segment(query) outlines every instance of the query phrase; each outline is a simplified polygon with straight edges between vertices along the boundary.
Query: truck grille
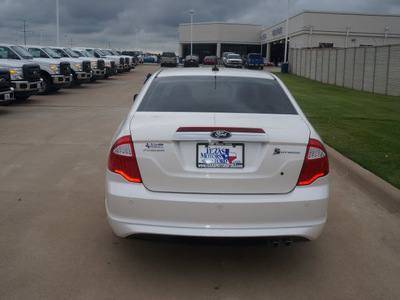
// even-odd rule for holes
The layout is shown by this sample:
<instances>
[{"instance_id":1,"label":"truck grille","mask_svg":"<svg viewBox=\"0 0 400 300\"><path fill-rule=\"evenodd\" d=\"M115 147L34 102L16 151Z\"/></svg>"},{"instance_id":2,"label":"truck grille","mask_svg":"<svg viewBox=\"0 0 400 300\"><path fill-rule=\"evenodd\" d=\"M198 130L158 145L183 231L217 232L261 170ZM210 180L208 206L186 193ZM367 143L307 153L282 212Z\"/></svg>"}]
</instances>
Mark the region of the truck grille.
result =
<instances>
[{"instance_id":1,"label":"truck grille","mask_svg":"<svg viewBox=\"0 0 400 300\"><path fill-rule=\"evenodd\" d=\"M129 64L129 58L126 57L125 60L125 64Z\"/></svg>"},{"instance_id":2,"label":"truck grille","mask_svg":"<svg viewBox=\"0 0 400 300\"><path fill-rule=\"evenodd\" d=\"M10 89L10 73L9 71L4 69L0 69L0 91L6 91Z\"/></svg>"},{"instance_id":3,"label":"truck grille","mask_svg":"<svg viewBox=\"0 0 400 300\"><path fill-rule=\"evenodd\" d=\"M98 69L104 69L105 64L104 61L105 60L98 60L97 63Z\"/></svg>"},{"instance_id":4,"label":"truck grille","mask_svg":"<svg viewBox=\"0 0 400 300\"><path fill-rule=\"evenodd\" d=\"M91 65L90 61L83 61L82 66L83 64L83 71L88 73L89 72L91 71Z\"/></svg>"},{"instance_id":5,"label":"truck grille","mask_svg":"<svg viewBox=\"0 0 400 300\"><path fill-rule=\"evenodd\" d=\"M64 75L65 76L69 76L71 74L70 63L68 62L61 62L60 65L60 74Z\"/></svg>"},{"instance_id":6,"label":"truck grille","mask_svg":"<svg viewBox=\"0 0 400 300\"><path fill-rule=\"evenodd\" d=\"M120 59L120 64L123 65L125 64L125 60L122 56Z\"/></svg>"},{"instance_id":7,"label":"truck grille","mask_svg":"<svg viewBox=\"0 0 400 300\"><path fill-rule=\"evenodd\" d=\"M23 67L23 74L24 80L26 80L30 82L39 81L41 77L40 72L40 66L37 64L24 64Z\"/></svg>"},{"instance_id":8,"label":"truck grille","mask_svg":"<svg viewBox=\"0 0 400 300\"><path fill-rule=\"evenodd\" d=\"M111 61L111 67L112 69L116 68L116 64L115 61Z\"/></svg>"}]
</instances>

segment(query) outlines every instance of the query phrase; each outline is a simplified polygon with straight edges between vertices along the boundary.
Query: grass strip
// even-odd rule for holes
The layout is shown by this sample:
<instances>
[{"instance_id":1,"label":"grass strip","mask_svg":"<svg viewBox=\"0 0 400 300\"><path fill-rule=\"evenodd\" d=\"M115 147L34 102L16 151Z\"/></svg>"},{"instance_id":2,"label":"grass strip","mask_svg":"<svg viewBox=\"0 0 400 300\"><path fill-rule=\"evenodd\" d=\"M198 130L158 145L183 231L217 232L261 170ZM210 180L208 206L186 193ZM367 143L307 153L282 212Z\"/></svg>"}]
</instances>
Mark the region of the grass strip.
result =
<instances>
[{"instance_id":1,"label":"grass strip","mask_svg":"<svg viewBox=\"0 0 400 300\"><path fill-rule=\"evenodd\" d=\"M274 73L282 80L291 92L307 117L317 131L321 136L325 143L352 160L396 187L400 189L400 97L390 96L359 91L326 84L290 74Z\"/></svg>"}]
</instances>

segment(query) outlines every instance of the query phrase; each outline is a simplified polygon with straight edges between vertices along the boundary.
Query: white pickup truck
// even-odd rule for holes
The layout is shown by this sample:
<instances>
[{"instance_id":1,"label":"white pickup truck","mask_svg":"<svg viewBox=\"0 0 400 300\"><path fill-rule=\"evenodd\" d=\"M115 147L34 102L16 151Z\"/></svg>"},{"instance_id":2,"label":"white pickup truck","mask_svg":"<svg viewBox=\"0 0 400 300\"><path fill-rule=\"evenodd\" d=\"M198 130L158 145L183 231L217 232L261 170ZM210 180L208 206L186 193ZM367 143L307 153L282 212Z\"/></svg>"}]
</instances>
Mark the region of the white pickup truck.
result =
<instances>
[{"instance_id":1,"label":"white pickup truck","mask_svg":"<svg viewBox=\"0 0 400 300\"><path fill-rule=\"evenodd\" d=\"M106 58L112 60L114 60L117 67L117 72L119 73L124 72L126 67L125 64L125 59L121 57L113 55L110 55L97 48L85 48L85 50L95 57L98 58Z\"/></svg>"},{"instance_id":2,"label":"white pickup truck","mask_svg":"<svg viewBox=\"0 0 400 300\"><path fill-rule=\"evenodd\" d=\"M94 50L94 48L81 48L77 47L79 48L72 48L73 51L76 51L93 58L102 59L104 62L106 70L106 74L104 76L105 79L118 73L119 64L118 60L116 60L113 58L106 57L104 54L100 55L97 51Z\"/></svg>"},{"instance_id":3,"label":"white pickup truck","mask_svg":"<svg viewBox=\"0 0 400 300\"><path fill-rule=\"evenodd\" d=\"M83 53L78 53L69 48L59 47L51 47L52 50L64 58L68 58L78 59L84 62L89 62L91 66L91 72L92 76L90 80L90 81L94 81L98 79L102 79L106 73L105 65L104 64L104 60L97 59L92 57L87 57L82 54Z\"/></svg>"},{"instance_id":4,"label":"white pickup truck","mask_svg":"<svg viewBox=\"0 0 400 300\"><path fill-rule=\"evenodd\" d=\"M8 59L14 59L19 60L23 62L30 63L37 63L40 67L40 75L43 81L40 89L39 94L47 94L52 91L56 91L62 88L70 86L72 78L70 66L69 62L46 58L33 58L31 54L23 47L14 45L9 45L8 48L12 50L12 56ZM7 46L5 45L0 45L1 46Z\"/></svg>"},{"instance_id":5,"label":"white pickup truck","mask_svg":"<svg viewBox=\"0 0 400 300\"><path fill-rule=\"evenodd\" d=\"M50 47L34 46L24 46L28 51L35 58L46 58L66 61L70 63L71 72L72 78L70 86L77 86L81 84L86 82L90 82L91 75L91 65L89 61L84 62L81 60L68 57L63 57L54 51Z\"/></svg>"},{"instance_id":6,"label":"white pickup truck","mask_svg":"<svg viewBox=\"0 0 400 300\"><path fill-rule=\"evenodd\" d=\"M16 55L10 48L2 45L0 48L0 67L6 68L10 72L11 80L11 84L14 89L14 95L15 99L20 100L24 100L33 95L38 94L42 84L42 81L40 72L40 68L39 64L27 62L23 60L13 59Z\"/></svg>"},{"instance_id":7,"label":"white pickup truck","mask_svg":"<svg viewBox=\"0 0 400 300\"><path fill-rule=\"evenodd\" d=\"M176 67L178 64L178 62L176 54L173 52L163 52L161 56L160 65L162 67L168 65L170 65Z\"/></svg>"}]
</instances>

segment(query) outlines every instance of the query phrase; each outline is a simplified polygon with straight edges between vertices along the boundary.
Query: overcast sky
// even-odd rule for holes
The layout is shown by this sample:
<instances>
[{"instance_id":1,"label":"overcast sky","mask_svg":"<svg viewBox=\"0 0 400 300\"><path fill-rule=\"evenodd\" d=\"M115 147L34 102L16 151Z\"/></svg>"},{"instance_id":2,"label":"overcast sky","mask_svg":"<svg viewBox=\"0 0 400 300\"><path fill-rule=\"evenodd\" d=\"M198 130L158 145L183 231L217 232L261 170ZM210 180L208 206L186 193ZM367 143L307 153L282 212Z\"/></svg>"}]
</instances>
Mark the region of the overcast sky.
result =
<instances>
[{"instance_id":1,"label":"overcast sky","mask_svg":"<svg viewBox=\"0 0 400 300\"><path fill-rule=\"evenodd\" d=\"M179 24L190 23L189 9L194 9L194 22L229 22L251 24L259 24L266 28L270 27L286 19L287 7L287 0L195 0L106 0L59 0L60 46L69 45L75 46L110 47L118 49L138 49L146 51L161 52L165 50L178 51L178 30ZM24 44L23 24L26 20L26 30L27 44L39 44L56 45L56 0L0 0L0 43ZM291 16L306 10L393 14L400 15L400 0L290 0L290 12Z\"/></svg>"}]
</instances>

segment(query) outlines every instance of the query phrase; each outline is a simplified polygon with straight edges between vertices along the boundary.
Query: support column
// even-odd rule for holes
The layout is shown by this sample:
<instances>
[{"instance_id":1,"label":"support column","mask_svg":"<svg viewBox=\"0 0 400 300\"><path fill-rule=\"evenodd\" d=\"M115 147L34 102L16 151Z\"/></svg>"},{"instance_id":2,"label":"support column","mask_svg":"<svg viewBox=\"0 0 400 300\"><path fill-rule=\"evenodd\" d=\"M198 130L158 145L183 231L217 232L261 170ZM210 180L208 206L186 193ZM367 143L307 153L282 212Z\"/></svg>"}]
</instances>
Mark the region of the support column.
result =
<instances>
[{"instance_id":1,"label":"support column","mask_svg":"<svg viewBox=\"0 0 400 300\"><path fill-rule=\"evenodd\" d=\"M216 56L219 58L221 58L221 44L219 41L217 44L217 49L216 53L217 51Z\"/></svg>"},{"instance_id":2,"label":"support column","mask_svg":"<svg viewBox=\"0 0 400 300\"><path fill-rule=\"evenodd\" d=\"M179 57L183 57L183 44L181 43L179 43Z\"/></svg>"},{"instance_id":3,"label":"support column","mask_svg":"<svg viewBox=\"0 0 400 300\"><path fill-rule=\"evenodd\" d=\"M269 43L271 42L267 43L266 53L266 57L269 62L271 59L271 43Z\"/></svg>"}]
</instances>

